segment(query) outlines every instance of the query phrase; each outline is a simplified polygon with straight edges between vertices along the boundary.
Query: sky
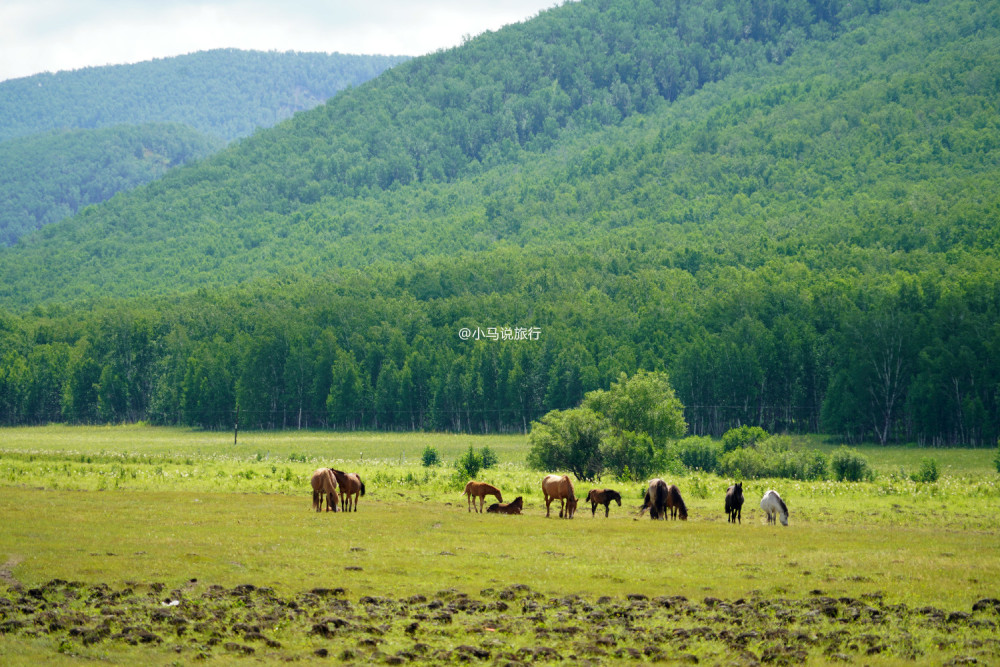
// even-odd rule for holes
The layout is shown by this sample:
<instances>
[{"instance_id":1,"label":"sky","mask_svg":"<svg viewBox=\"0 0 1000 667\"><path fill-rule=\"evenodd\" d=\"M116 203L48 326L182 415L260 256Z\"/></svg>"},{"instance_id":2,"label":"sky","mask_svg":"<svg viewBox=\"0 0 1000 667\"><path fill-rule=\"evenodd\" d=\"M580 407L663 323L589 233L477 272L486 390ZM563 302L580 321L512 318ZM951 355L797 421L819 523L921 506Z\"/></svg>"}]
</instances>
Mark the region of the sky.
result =
<instances>
[{"instance_id":1,"label":"sky","mask_svg":"<svg viewBox=\"0 0 1000 667\"><path fill-rule=\"evenodd\" d=\"M460 44L464 38L532 17L540 11L561 4L561 0L0 0L0 81L40 73L137 62L218 48L290 51L340 52L344 54L421 55Z\"/></svg>"}]
</instances>

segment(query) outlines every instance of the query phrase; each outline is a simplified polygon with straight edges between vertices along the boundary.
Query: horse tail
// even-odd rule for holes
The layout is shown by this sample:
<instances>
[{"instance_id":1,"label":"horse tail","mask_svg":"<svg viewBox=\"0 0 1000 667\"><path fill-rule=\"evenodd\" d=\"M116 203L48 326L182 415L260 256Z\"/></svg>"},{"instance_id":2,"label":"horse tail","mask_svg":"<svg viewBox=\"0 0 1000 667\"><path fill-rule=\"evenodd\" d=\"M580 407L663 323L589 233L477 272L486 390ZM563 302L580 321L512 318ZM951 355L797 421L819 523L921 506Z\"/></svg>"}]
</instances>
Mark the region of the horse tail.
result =
<instances>
[{"instance_id":1,"label":"horse tail","mask_svg":"<svg viewBox=\"0 0 1000 667\"><path fill-rule=\"evenodd\" d=\"M312 501L313 509L317 509L321 503L319 493L319 491L314 489L313 492L313 497Z\"/></svg>"},{"instance_id":2,"label":"horse tail","mask_svg":"<svg viewBox=\"0 0 1000 667\"><path fill-rule=\"evenodd\" d=\"M359 476L358 478L360 486L360 494L361 496L365 496L365 484L361 480Z\"/></svg>"}]
</instances>

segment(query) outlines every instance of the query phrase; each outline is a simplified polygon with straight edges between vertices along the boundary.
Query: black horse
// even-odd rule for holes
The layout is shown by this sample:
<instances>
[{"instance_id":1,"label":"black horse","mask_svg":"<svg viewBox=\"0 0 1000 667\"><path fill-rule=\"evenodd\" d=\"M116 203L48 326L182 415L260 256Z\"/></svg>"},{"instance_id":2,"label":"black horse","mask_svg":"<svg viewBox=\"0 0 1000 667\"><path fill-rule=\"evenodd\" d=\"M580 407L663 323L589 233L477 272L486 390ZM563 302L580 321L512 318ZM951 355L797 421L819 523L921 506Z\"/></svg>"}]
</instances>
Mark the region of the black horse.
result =
<instances>
[{"instance_id":1,"label":"black horse","mask_svg":"<svg viewBox=\"0 0 1000 667\"><path fill-rule=\"evenodd\" d=\"M727 522L741 523L741 510L744 500L742 482L730 486L727 490L725 500L725 509L727 516Z\"/></svg>"}]
</instances>

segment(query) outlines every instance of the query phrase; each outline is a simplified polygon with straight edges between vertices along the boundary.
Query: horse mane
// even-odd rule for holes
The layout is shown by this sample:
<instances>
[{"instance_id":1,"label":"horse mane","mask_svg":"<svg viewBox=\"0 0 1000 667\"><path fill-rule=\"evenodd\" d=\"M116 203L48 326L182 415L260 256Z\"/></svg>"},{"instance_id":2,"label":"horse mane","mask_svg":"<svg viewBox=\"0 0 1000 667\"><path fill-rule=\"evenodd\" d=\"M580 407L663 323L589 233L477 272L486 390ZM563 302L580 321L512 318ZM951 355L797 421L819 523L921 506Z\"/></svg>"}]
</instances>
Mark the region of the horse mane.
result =
<instances>
[{"instance_id":1,"label":"horse mane","mask_svg":"<svg viewBox=\"0 0 1000 667\"><path fill-rule=\"evenodd\" d=\"M786 505L782 498L775 492L775 496L777 499L782 511L785 515L787 517L789 513Z\"/></svg>"}]
</instances>

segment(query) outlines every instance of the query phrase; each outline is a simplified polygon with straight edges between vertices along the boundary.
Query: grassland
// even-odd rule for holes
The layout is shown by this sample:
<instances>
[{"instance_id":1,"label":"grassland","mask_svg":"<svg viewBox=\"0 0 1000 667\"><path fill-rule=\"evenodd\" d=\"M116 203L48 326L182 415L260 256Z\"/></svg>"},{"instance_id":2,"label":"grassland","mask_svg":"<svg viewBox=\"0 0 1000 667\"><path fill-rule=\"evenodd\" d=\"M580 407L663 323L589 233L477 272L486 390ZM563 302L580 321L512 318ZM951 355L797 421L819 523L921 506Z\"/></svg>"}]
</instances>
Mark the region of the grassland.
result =
<instances>
[{"instance_id":1,"label":"grassland","mask_svg":"<svg viewBox=\"0 0 1000 667\"><path fill-rule=\"evenodd\" d=\"M524 468L525 438L518 436L473 437L432 434L241 433L236 446L230 434L134 426L107 428L52 427L0 430L0 661L10 664L90 658L118 662L229 661L251 655L269 661L325 655L343 662L622 662L665 661L826 663L831 659L890 664L1000 659L996 633L1000 593L1000 526L995 518L1000 492L991 450L865 450L880 475L866 483L748 481L742 525L726 524L721 503L727 481L707 474L677 477L691 514L689 522L636 521L643 485L602 479L625 496L607 519L582 506L573 522L545 518L538 473ZM526 513L515 517L470 514L451 465L470 445L495 450L501 463L479 475L503 489L506 501L522 494ZM356 514L312 512L308 475L321 464L359 471L368 489ZM766 526L755 501L767 487L779 488L791 509L790 527ZM915 483L905 475L929 455L936 459L943 476L934 484ZM440 451L443 465L425 469L419 457L428 444ZM576 483L581 496L591 485Z\"/></svg>"}]
</instances>

